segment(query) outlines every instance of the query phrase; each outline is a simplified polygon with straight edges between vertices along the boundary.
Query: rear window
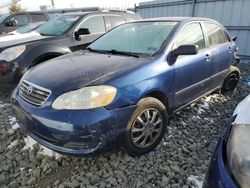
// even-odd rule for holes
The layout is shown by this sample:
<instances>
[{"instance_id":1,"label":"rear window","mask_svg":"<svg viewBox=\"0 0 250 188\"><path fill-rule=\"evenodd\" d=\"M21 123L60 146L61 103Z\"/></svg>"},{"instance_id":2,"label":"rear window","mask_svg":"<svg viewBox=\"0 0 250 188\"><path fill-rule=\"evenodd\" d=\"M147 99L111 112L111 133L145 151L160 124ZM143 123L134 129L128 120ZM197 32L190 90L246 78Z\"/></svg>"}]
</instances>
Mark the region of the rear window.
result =
<instances>
[{"instance_id":1,"label":"rear window","mask_svg":"<svg viewBox=\"0 0 250 188\"><path fill-rule=\"evenodd\" d=\"M216 24L210 23L204 23L207 33L209 42L209 46L211 47L221 44L229 42L229 39L225 33L225 31L220 27Z\"/></svg>"},{"instance_id":2,"label":"rear window","mask_svg":"<svg viewBox=\"0 0 250 188\"><path fill-rule=\"evenodd\" d=\"M48 20L46 16L42 14L30 14L31 17L33 22L40 22L47 21Z\"/></svg>"}]
</instances>

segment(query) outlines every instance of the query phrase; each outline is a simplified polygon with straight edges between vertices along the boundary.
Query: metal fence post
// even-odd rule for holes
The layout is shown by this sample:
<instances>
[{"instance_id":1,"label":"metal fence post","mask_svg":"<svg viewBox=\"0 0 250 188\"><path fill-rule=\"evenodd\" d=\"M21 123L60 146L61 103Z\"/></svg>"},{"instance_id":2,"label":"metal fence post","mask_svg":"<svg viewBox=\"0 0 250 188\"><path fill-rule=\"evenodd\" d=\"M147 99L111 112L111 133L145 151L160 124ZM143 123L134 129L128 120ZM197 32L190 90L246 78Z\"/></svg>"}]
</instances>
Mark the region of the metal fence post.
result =
<instances>
[{"instance_id":1,"label":"metal fence post","mask_svg":"<svg viewBox=\"0 0 250 188\"><path fill-rule=\"evenodd\" d=\"M193 0L192 7L192 17L196 16L195 15L195 10L196 0Z\"/></svg>"}]
</instances>

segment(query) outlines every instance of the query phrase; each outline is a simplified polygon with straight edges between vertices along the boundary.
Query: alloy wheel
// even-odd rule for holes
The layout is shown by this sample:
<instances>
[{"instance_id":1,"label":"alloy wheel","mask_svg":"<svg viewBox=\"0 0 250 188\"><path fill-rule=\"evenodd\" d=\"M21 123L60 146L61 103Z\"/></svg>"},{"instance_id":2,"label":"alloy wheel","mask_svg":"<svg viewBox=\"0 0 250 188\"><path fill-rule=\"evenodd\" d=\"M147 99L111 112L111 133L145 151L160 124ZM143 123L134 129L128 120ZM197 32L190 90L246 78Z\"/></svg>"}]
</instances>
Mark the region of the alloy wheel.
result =
<instances>
[{"instance_id":1,"label":"alloy wheel","mask_svg":"<svg viewBox=\"0 0 250 188\"><path fill-rule=\"evenodd\" d=\"M142 112L138 115L133 123L131 131L131 135L132 141L135 146L139 148L146 148L154 144L155 142L159 137L162 131L163 127L163 120L161 114L158 109L152 108L148 108Z\"/></svg>"}]
</instances>

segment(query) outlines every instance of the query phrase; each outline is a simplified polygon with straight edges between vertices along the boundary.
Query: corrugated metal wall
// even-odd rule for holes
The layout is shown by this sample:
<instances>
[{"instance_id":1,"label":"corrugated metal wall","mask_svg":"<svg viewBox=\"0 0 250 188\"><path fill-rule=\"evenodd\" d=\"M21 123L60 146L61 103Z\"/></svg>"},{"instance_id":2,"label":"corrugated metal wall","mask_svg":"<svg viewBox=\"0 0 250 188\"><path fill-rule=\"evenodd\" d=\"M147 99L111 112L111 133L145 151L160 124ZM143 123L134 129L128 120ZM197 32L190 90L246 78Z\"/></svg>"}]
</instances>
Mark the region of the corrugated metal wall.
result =
<instances>
[{"instance_id":1,"label":"corrugated metal wall","mask_svg":"<svg viewBox=\"0 0 250 188\"><path fill-rule=\"evenodd\" d=\"M232 35L238 37L237 41L242 59L246 62L250 62L250 0L155 0L157 1L144 2L135 7L136 12L140 14L144 18L158 17L171 16L185 16L206 17L214 19L218 21L224 25L229 31Z\"/></svg>"}]
</instances>

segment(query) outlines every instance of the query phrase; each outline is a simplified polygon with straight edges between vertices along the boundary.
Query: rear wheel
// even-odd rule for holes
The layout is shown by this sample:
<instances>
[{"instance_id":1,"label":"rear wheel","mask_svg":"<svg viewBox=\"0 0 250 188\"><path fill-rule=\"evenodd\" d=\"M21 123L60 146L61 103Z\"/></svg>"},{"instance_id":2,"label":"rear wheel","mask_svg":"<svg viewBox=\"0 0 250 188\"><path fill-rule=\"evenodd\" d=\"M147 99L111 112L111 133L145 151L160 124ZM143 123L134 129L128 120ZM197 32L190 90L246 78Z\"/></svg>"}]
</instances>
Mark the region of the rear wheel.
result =
<instances>
[{"instance_id":1,"label":"rear wheel","mask_svg":"<svg viewBox=\"0 0 250 188\"><path fill-rule=\"evenodd\" d=\"M230 72L225 79L221 88L221 93L223 94L227 94L233 91L234 91L234 90L237 86L239 82L239 78L240 72L238 68L236 67L231 67L231 71Z\"/></svg>"},{"instance_id":2,"label":"rear wheel","mask_svg":"<svg viewBox=\"0 0 250 188\"><path fill-rule=\"evenodd\" d=\"M156 99L151 97L147 97L139 101L137 108L130 119L129 123L128 123L126 132L124 138L124 147L127 152L131 155L135 156L136 155L141 155L146 153L154 149L159 143L163 137L165 133L168 122L168 117L166 107L160 101Z\"/></svg>"}]
</instances>

